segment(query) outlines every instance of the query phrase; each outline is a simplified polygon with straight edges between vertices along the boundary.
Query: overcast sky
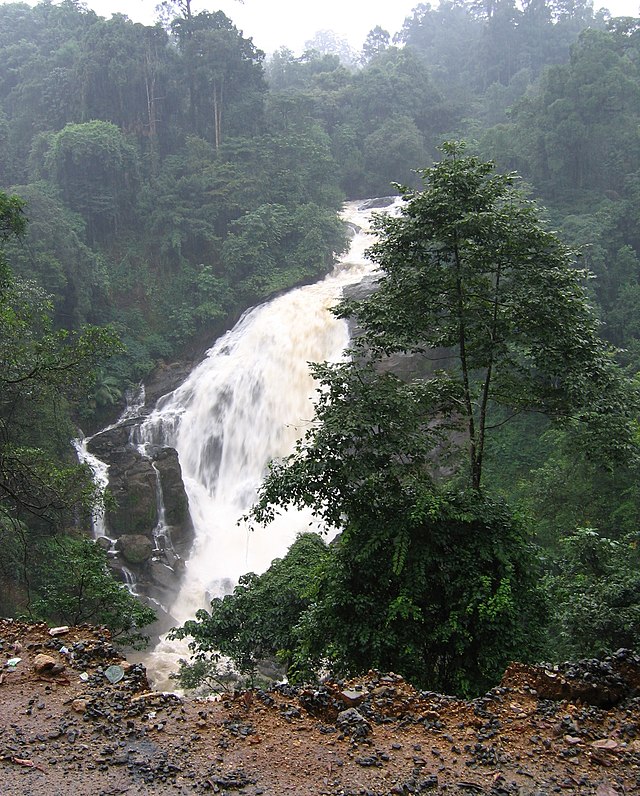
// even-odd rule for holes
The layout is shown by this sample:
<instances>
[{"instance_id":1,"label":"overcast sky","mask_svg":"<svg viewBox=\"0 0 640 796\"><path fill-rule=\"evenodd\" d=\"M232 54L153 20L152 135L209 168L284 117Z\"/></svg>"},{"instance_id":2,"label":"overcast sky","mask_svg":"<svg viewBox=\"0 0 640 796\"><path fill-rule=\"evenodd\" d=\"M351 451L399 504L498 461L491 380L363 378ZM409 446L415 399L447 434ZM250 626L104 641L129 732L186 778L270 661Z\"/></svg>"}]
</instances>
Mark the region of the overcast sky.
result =
<instances>
[{"instance_id":1,"label":"overcast sky","mask_svg":"<svg viewBox=\"0 0 640 796\"><path fill-rule=\"evenodd\" d=\"M247 0L243 3L233 0L192 0L192 9L196 12L202 10L223 10L246 37L252 37L255 45L269 53L284 45L298 53L302 51L305 42L310 40L318 30L331 30L348 40L352 47L359 50L368 32L378 24L393 34L400 29L405 18L419 0L300 0ZM134 20L151 22L155 17L154 7L159 0L87 0L87 4L99 14L107 16L114 11L121 11Z\"/></svg>"},{"instance_id":2,"label":"overcast sky","mask_svg":"<svg viewBox=\"0 0 640 796\"><path fill-rule=\"evenodd\" d=\"M354 49L359 50L368 32L378 24L393 34L400 29L405 18L420 0L244 0L243 4L234 0L192 0L192 9L196 12L203 10L223 10L246 37L252 37L255 45L269 53L284 45L298 53L302 52L305 42L313 37L317 30L330 30L347 39ZM123 13L135 21L152 24L156 18L155 7L159 0L86 0L87 5L99 14L108 18L113 13ZM640 16L640 0L594 0L594 8L607 7L613 15ZM432 0L432 5L437 6L437 0Z\"/></svg>"}]
</instances>

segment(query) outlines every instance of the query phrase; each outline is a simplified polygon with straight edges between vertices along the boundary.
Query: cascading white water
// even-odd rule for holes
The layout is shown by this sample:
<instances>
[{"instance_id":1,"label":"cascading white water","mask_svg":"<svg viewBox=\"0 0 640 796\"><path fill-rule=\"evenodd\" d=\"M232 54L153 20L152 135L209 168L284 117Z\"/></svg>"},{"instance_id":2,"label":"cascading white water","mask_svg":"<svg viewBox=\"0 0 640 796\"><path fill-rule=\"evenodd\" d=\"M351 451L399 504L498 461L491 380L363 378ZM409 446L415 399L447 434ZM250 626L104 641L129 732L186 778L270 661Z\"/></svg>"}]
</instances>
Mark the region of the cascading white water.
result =
<instances>
[{"instance_id":1,"label":"cascading white water","mask_svg":"<svg viewBox=\"0 0 640 796\"><path fill-rule=\"evenodd\" d=\"M94 505L91 514L91 520L92 532L94 540L98 538L106 535L106 531L104 517L104 508L102 497L108 485L109 480L108 473L109 466L87 451L87 445L91 438L82 437L72 440L72 443L79 461L83 464L87 465L91 471L93 480L96 486L99 498L98 502Z\"/></svg>"},{"instance_id":2,"label":"cascading white water","mask_svg":"<svg viewBox=\"0 0 640 796\"><path fill-rule=\"evenodd\" d=\"M102 497L108 486L109 480L108 472L109 466L88 451L88 445L92 437L83 437L72 440L72 444L76 452L79 461L88 466L92 473L93 480L98 489L99 501L93 508L91 520L93 539L106 536L106 530ZM126 407L115 423L108 426L99 433L103 433L112 429L126 421L137 416L145 405L145 389L142 383L137 389L126 395Z\"/></svg>"},{"instance_id":3,"label":"cascading white water","mask_svg":"<svg viewBox=\"0 0 640 796\"><path fill-rule=\"evenodd\" d=\"M315 387L307 363L340 360L348 343L347 325L329 312L345 285L356 283L374 269L363 253L372 241L367 232L372 210L358 210L358 202L346 205L343 218L356 229L349 251L327 279L292 291L247 312L233 329L219 339L183 384L160 401L139 430L143 444L172 446L177 449L195 532L194 545L179 594L170 610L177 623L182 623L216 596L228 593L244 572L264 572L274 558L284 555L298 533L313 527L311 516L291 509L266 528L251 531L239 521L252 505L269 460L288 455L312 419ZM176 669L178 659L189 655L185 644L164 638L144 660L156 688L169 686L168 674Z\"/></svg>"}]
</instances>

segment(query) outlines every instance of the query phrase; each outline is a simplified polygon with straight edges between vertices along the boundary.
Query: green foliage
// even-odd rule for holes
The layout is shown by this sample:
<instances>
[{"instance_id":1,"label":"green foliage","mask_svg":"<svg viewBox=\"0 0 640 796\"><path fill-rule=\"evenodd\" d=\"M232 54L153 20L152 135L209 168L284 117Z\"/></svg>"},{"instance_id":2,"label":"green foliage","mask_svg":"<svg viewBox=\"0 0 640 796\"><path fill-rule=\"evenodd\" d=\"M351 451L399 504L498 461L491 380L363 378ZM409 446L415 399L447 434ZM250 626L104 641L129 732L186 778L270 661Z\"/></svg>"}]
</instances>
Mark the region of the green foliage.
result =
<instances>
[{"instance_id":1,"label":"green foliage","mask_svg":"<svg viewBox=\"0 0 640 796\"><path fill-rule=\"evenodd\" d=\"M434 492L430 485L422 485L405 497L406 507L387 505L387 516L361 512L351 516L336 551L336 564L314 612L305 625L305 642L313 660L327 659L338 674L361 672L371 666L400 672L420 687L467 695L481 693L497 681L510 659L531 659L539 650L545 615L544 597L537 583L538 566L524 526L505 506L469 493Z\"/></svg>"},{"instance_id":2,"label":"green foliage","mask_svg":"<svg viewBox=\"0 0 640 796\"><path fill-rule=\"evenodd\" d=\"M85 243L86 224L78 214L72 212L64 205L58 192L49 183L39 182L13 188L26 203L25 214L29 223L25 234L6 244L5 251L14 273L20 279L36 282L53 300L53 324L59 328L77 328L85 323L98 321L93 306L105 298L109 285L103 262Z\"/></svg>"},{"instance_id":3,"label":"green foliage","mask_svg":"<svg viewBox=\"0 0 640 796\"><path fill-rule=\"evenodd\" d=\"M30 608L30 615L57 624L77 625L83 622L106 626L120 643L140 648L149 640L139 632L156 619L155 613L132 596L125 586L114 579L107 566L107 555L102 549L88 540L68 537L41 541L35 553L36 557L48 565L41 568L33 587L37 596Z\"/></svg>"},{"instance_id":4,"label":"green foliage","mask_svg":"<svg viewBox=\"0 0 640 796\"><path fill-rule=\"evenodd\" d=\"M390 41L390 33L378 25L369 31L362 47L361 56L361 61L366 64L389 47Z\"/></svg>"},{"instance_id":5,"label":"green foliage","mask_svg":"<svg viewBox=\"0 0 640 796\"><path fill-rule=\"evenodd\" d=\"M50 536L77 522L78 513L89 509L95 498L95 488L87 468L73 463L69 441L73 430L68 406L91 389L97 368L118 348L117 338L110 330L88 326L76 332L52 330L49 302L40 289L13 277L0 253L0 268L4 277L0 290L0 532L5 543L0 549L0 570L5 577L13 576L14 585L19 586L16 599L27 604L34 567L31 558L43 533ZM0 193L1 228L4 237L24 233L24 220L21 200Z\"/></svg>"},{"instance_id":6,"label":"green foliage","mask_svg":"<svg viewBox=\"0 0 640 796\"><path fill-rule=\"evenodd\" d=\"M120 14L107 21L78 5L41 3L33 9L10 5L0 7L0 137L3 153L0 169L6 184L25 184L34 221L27 246L11 254L19 274L35 278L54 297L56 325L118 322L123 337L131 341L132 354L118 363L119 389L151 368L158 356L167 356L246 304L326 269L336 248L330 241L336 234L314 233L303 244L304 267L288 264L264 275L254 262L250 278L237 291L233 272L223 273L221 250L229 233L236 235L235 224L265 205L287 207L290 224L306 223L315 212L332 213L341 202L340 186L352 196L372 191L388 193L390 181L414 181L410 170L433 151L434 142L461 119L461 108L448 100L458 67L475 76L473 61L481 49L491 71L503 48L487 48L483 28L493 25L464 6L417 10L402 32L407 48L390 47L388 33L374 28L365 45L367 63L359 72L347 67L325 33L315 43L319 47L298 57L283 49L269 63L270 93L263 78L263 56L222 12L191 14L175 4L165 8L164 28L136 25ZM522 68L503 94L497 93L495 114L504 119L503 107L527 88ZM195 287L200 266L213 267L218 286L202 302ZM550 42L550 32L563 27L558 16L537 14L537 41ZM296 256L288 238L270 247L269 255L281 263ZM503 36L516 40L533 11L510 18ZM59 189L56 198L41 182L46 179ZM580 14L566 14L575 29ZM256 247L257 240L246 240L246 253ZM558 60L553 46L546 57Z\"/></svg>"},{"instance_id":7,"label":"green foliage","mask_svg":"<svg viewBox=\"0 0 640 796\"><path fill-rule=\"evenodd\" d=\"M518 6L509 0L490 2L441 3L437 8L428 3L419 4L407 18L398 38L410 48L417 51L436 77L441 90L465 103L496 83L508 86L523 69L530 69L534 78L548 65L566 61L570 47L582 29L589 27L604 27L603 16L594 16L592 5L585 2L562 4L546 2L528 3Z\"/></svg>"},{"instance_id":8,"label":"green foliage","mask_svg":"<svg viewBox=\"0 0 640 796\"><path fill-rule=\"evenodd\" d=\"M516 126L512 133L515 145L527 164L527 170L537 185L546 195L565 199L589 191L622 191L627 174L637 172L638 122L640 111L640 92L638 88L637 34L630 36L626 33L585 30L572 50L570 62L550 69L543 76L539 91L516 107L514 115Z\"/></svg>"},{"instance_id":9,"label":"green foliage","mask_svg":"<svg viewBox=\"0 0 640 796\"><path fill-rule=\"evenodd\" d=\"M19 235L23 234L26 226L26 221L23 211L25 202L19 197L15 196L8 196L4 193L0 193L0 235L3 241L14 235Z\"/></svg>"},{"instance_id":10,"label":"green foliage","mask_svg":"<svg viewBox=\"0 0 640 796\"><path fill-rule=\"evenodd\" d=\"M436 361L446 353L455 359L455 366L431 376L431 384L456 385L444 410L450 415L456 413L467 439L469 480L474 489L480 488L486 435L492 425L491 413L494 406L505 407L512 413L536 410L586 429L598 439L592 450L604 458L624 457L633 446L632 420L636 405L636 393L615 369L611 353L598 337L596 320L583 286L587 274L573 267L573 252L542 226L536 206L514 189L515 175L495 175L493 165L465 155L463 144L449 143L443 146L444 160L422 173L426 188L420 192L401 189L406 202L399 217L379 216L376 226L380 236L369 252L383 273L373 296L361 302L344 302L339 314L354 315L364 330L357 340L357 348L379 359L396 352L419 353ZM432 417L444 411L439 406Z\"/></svg>"},{"instance_id":11,"label":"green foliage","mask_svg":"<svg viewBox=\"0 0 640 796\"><path fill-rule=\"evenodd\" d=\"M221 660L221 656L215 652L208 656L194 657L189 661L182 659L178 661L179 670L170 674L170 679L176 680L181 688L194 692L198 695L207 696L213 693L220 693L232 691L240 684L252 687L255 683L253 676L246 678L240 677L230 662Z\"/></svg>"},{"instance_id":12,"label":"green foliage","mask_svg":"<svg viewBox=\"0 0 640 796\"><path fill-rule=\"evenodd\" d=\"M446 407L456 390L455 385L425 380L405 383L391 374L379 376L373 368L343 363L336 365L313 365L312 370L320 385L316 407L316 423L297 444L296 451L288 460L272 463L265 487L254 513L259 522L273 519L275 506L290 503L312 507L328 525L342 529L345 516L378 513L390 522L399 514L410 510L416 485L429 483L434 451L441 450L441 464L446 467L446 452L451 424ZM438 407L442 410L440 419L432 424L430 410Z\"/></svg>"},{"instance_id":13,"label":"green foliage","mask_svg":"<svg viewBox=\"0 0 640 796\"><path fill-rule=\"evenodd\" d=\"M262 95L265 89L261 64L264 54L255 48L250 39L245 39L227 16L221 11L212 13L204 11L194 16L176 18L171 25L183 57L188 76L189 94L189 112L193 133L203 136L218 149L223 141L223 134L228 130L247 129L247 121L252 121L256 132L261 115Z\"/></svg>"},{"instance_id":14,"label":"green foliage","mask_svg":"<svg viewBox=\"0 0 640 796\"><path fill-rule=\"evenodd\" d=\"M406 384L391 375L377 376L375 371L346 363L336 367L314 366L321 387L316 408L316 423L290 459L273 465L252 515L260 522L269 522L279 505L310 506L328 524L343 529L314 603L302 614L296 628L298 646L293 657L302 672L327 666L342 676L374 666L398 671L424 687L476 694L497 677L510 656L532 656L538 642L534 631L544 620L544 604L536 583L536 560L523 525L503 506L476 495L438 490L429 475L437 454L439 467L446 470L446 450L450 427L444 413L435 424L430 410L449 401L455 387L429 381Z\"/></svg>"},{"instance_id":15,"label":"green foliage","mask_svg":"<svg viewBox=\"0 0 640 796\"><path fill-rule=\"evenodd\" d=\"M64 199L72 209L81 214L86 219L89 238L93 243L102 243L131 223L131 211L138 185L138 158L136 150L127 140L120 129L111 123L96 120L82 124L69 124L52 136L49 149L45 156L43 170L59 188ZM100 185L100 191L96 191L96 185Z\"/></svg>"},{"instance_id":16,"label":"green foliage","mask_svg":"<svg viewBox=\"0 0 640 796\"><path fill-rule=\"evenodd\" d=\"M408 184L415 180L415 172L425 160L425 145L423 135L410 117L398 116L389 119L367 137L364 143L364 160L366 173L372 175L365 180L365 192L369 195L383 195L389 192L392 183L400 182Z\"/></svg>"},{"instance_id":17,"label":"green foliage","mask_svg":"<svg viewBox=\"0 0 640 796\"><path fill-rule=\"evenodd\" d=\"M340 253L345 247L343 229L333 213L324 210L316 205L308 203L300 205L293 211L282 205L266 204L245 215L235 223L222 248L222 259L239 296L243 298L254 298L268 295L291 285L295 280L319 276L326 272L330 263L327 252Z\"/></svg>"},{"instance_id":18,"label":"green foliage","mask_svg":"<svg viewBox=\"0 0 640 796\"><path fill-rule=\"evenodd\" d=\"M348 366L316 371L335 407L318 398L322 424L290 472L276 464L272 476L301 503L328 496L318 510L344 530L346 553L331 552L336 588L324 577L327 599L307 606L298 620L289 668L319 666L321 657L346 660L357 653L349 645L312 647L317 629L330 618L329 595L349 594L352 573L384 549L382 568L396 587L413 565L420 520L407 520L453 473L457 485L470 479L456 470L454 450L470 441L471 482L503 495L535 517L539 536L551 548L574 527L590 526L617 540L637 527L640 507L631 423L637 402L596 335L602 332L632 375L640 365L639 331L638 20L606 20L585 2L418 4L391 47L386 32L376 28L365 41L363 69L347 64L339 43L323 33L302 57L281 49L268 63L269 92L263 75L263 57L222 12L193 15L188 2L167 5L164 29L134 24L120 14L107 21L75 2L0 5L0 182L21 187L31 224L26 237L12 238L25 225L20 200L0 196L1 229L14 278L0 259L0 430L5 435L0 455L0 574L5 608L28 603L33 568L27 561L42 533L77 522L76 502L90 497L88 474L69 463L70 414L86 416L115 405L122 390L204 333L213 334L246 304L326 271L344 242L335 214L344 192L353 198L400 181L415 188L416 205L387 231L404 276L396 278L390 256L379 306L370 303L368 323L393 321L384 344L369 327L364 355L386 369L384 350L415 352L401 361L405 381ZM445 183L422 199L413 168L435 153L435 145L449 129L478 140L482 158L493 155L504 168L516 168L553 202L551 217L571 245L584 246L582 264L598 277L585 285L600 306L600 327L586 306L580 272L553 267L554 258L571 266L573 257L539 225L540 211L514 194L512 178L496 175L480 161L465 174L466 154L446 155L439 172ZM474 580L475 628L492 616L505 620L509 600L518 601L508 571ZM392 587L383 613L402 648L401 623L417 629L425 595ZM458 234L468 290L458 291L446 268L448 236ZM459 345L454 296L462 300L466 349L457 369L444 345ZM114 324L127 348L105 363L114 338L110 333L83 332L84 323ZM378 626L363 643L376 660L387 660L384 633ZM372 539L361 562L353 565L348 537ZM406 250L416 224L435 231ZM412 303L427 286L439 295L435 303ZM526 413L530 408L549 410L554 424ZM464 609L455 616L446 626L466 627ZM504 524L491 507L487 514L505 534ZM411 669L414 658L402 651L403 665ZM455 521L442 509L442 527Z\"/></svg>"},{"instance_id":19,"label":"green foliage","mask_svg":"<svg viewBox=\"0 0 640 796\"><path fill-rule=\"evenodd\" d=\"M217 683L220 675L219 664L220 654L229 657L239 673L253 681L259 663L264 660L276 660L283 665L291 679L309 676L308 668L301 671L295 665L297 641L296 636L296 623L315 598L330 551L318 535L307 533L299 536L283 559L275 559L265 574L258 576L252 573L242 576L232 595L212 600L210 612L202 610L196 614L196 619L187 621L181 628L171 631L174 638L191 637L189 646L195 653L195 663L181 666L179 679L183 687L192 688L196 685Z\"/></svg>"},{"instance_id":20,"label":"green foliage","mask_svg":"<svg viewBox=\"0 0 640 796\"><path fill-rule=\"evenodd\" d=\"M635 531L617 540L607 538L591 528L578 528L574 533L561 539L561 553L552 572L547 579L554 609L551 631L552 649L556 657L576 656L590 656L608 654L622 647L636 649L640 646L640 555L638 549L638 535Z\"/></svg>"},{"instance_id":21,"label":"green foliage","mask_svg":"<svg viewBox=\"0 0 640 796\"><path fill-rule=\"evenodd\" d=\"M495 175L493 165L465 155L460 144L444 144L444 160L423 173L426 187L421 193L402 189L406 202L399 216L377 218L378 241L369 252L382 271L375 291L367 300L343 302L337 313L357 318L359 329L352 362L313 366L319 385L315 422L287 460L273 463L251 515L259 522L270 522L279 506L308 506L328 525L343 530L315 601L298 620L299 659L315 670L324 665L341 674L362 671L372 665L401 672L421 686L476 694L496 680L509 659L539 654L546 609L539 583L540 570L524 522L503 504L490 499L481 479L486 435L494 424L502 428L513 415L534 409L560 420L579 451L587 451L591 439L600 464L628 460L634 449L635 392L616 370L609 352L597 337L597 325L583 289L584 274L572 267L572 252L542 227L536 208L513 189L514 175ZM386 372L390 355L411 354L406 381ZM446 368L417 378L422 359L446 363ZM467 447L465 468L454 454L459 443Z\"/></svg>"}]
</instances>

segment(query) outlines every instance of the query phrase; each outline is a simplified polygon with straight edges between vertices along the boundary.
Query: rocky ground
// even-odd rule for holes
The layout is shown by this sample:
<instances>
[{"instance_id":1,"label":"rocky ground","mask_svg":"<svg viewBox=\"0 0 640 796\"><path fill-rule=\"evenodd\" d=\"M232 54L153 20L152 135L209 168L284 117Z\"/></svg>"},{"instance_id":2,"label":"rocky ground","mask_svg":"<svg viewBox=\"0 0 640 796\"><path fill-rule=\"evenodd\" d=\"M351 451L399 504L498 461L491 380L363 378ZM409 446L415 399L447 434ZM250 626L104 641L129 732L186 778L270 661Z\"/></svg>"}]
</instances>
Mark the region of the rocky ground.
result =
<instances>
[{"instance_id":1,"label":"rocky ground","mask_svg":"<svg viewBox=\"0 0 640 796\"><path fill-rule=\"evenodd\" d=\"M640 658L624 651L603 662L589 661L547 669L513 664L500 685L481 698L467 702L429 692L417 692L396 675L374 673L347 683L326 683L318 688L294 689L284 685L272 691L248 691L215 701L188 701L149 690L143 667L123 661L105 633L85 626L52 636L48 627L3 620L0 625L0 794L13 796L67 793L77 796L214 793L253 796L341 794L473 794L546 796L552 794L589 794L611 796L640 793Z\"/></svg>"}]
</instances>

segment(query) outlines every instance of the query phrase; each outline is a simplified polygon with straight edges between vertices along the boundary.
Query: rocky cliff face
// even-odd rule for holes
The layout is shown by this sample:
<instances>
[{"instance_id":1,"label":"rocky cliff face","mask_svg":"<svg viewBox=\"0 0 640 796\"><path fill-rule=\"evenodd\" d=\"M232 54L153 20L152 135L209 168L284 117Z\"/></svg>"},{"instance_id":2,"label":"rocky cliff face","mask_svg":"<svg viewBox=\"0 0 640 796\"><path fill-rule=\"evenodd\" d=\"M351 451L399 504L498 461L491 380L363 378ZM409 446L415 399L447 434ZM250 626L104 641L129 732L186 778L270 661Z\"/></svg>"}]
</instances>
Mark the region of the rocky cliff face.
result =
<instances>
[{"instance_id":1,"label":"rocky cliff face","mask_svg":"<svg viewBox=\"0 0 640 796\"><path fill-rule=\"evenodd\" d=\"M162 604L167 604L178 588L183 569L183 560L188 555L193 539L188 503L177 453L173 448L163 447L154 448L149 455L143 455L133 441L142 418L133 418L94 436L88 446L90 452L109 465L108 497L105 516L106 538L97 541L112 552L112 567L127 583L134 579L138 593L152 597Z\"/></svg>"}]
</instances>

